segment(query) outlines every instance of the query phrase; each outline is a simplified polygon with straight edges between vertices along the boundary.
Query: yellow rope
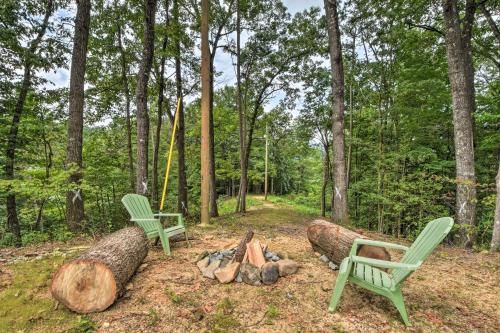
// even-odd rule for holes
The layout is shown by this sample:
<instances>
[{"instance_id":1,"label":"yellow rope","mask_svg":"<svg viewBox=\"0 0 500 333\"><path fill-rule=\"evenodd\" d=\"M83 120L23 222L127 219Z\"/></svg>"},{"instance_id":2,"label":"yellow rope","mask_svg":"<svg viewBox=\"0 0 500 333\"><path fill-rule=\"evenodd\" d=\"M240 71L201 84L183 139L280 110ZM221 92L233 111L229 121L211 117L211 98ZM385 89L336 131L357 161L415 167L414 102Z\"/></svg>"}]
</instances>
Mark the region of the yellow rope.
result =
<instances>
[{"instance_id":1,"label":"yellow rope","mask_svg":"<svg viewBox=\"0 0 500 333\"><path fill-rule=\"evenodd\" d=\"M167 166L165 174L163 190L161 202L160 207L160 211L162 211L164 206L165 198L166 200L166 195L168 180L170 169L173 152L173 148L175 140L175 136L178 122L181 99L179 96L177 103L177 106L172 133L171 141L170 146L168 157Z\"/></svg>"}]
</instances>

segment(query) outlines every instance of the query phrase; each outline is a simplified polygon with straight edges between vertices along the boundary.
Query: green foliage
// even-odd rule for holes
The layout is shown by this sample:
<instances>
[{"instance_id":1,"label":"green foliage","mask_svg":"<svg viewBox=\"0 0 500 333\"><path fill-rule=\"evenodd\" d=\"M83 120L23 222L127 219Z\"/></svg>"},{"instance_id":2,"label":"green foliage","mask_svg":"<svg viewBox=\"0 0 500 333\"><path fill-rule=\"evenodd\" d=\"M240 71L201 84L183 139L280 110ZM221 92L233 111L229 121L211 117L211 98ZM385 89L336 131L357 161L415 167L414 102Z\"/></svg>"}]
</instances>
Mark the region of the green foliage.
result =
<instances>
[{"instance_id":1,"label":"green foliage","mask_svg":"<svg viewBox=\"0 0 500 333\"><path fill-rule=\"evenodd\" d=\"M89 318L86 316L78 316L77 323L78 324L67 332L72 333L89 333L93 332L97 329L97 325Z\"/></svg>"}]
</instances>

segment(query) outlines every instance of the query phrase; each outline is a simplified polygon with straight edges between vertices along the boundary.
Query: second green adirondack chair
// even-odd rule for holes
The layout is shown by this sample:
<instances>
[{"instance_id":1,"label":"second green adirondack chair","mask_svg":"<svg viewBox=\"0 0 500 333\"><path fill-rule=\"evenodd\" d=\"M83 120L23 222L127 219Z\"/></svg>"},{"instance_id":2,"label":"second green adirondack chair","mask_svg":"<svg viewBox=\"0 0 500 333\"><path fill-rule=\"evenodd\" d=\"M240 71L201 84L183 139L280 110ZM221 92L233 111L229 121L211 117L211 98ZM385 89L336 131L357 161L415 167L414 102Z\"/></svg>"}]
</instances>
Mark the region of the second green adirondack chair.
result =
<instances>
[{"instance_id":1,"label":"second green adirondack chair","mask_svg":"<svg viewBox=\"0 0 500 333\"><path fill-rule=\"evenodd\" d=\"M190 246L186 229L183 220L182 214L174 213L162 213L154 214L152 211L147 198L141 195L135 194L127 194L122 198L122 202L131 216L131 220L139 225L144 231L148 239L155 238L160 238L165 254L169 255L171 254L170 249L169 238L175 235L184 233L187 241L187 245ZM177 225L168 228L164 228L160 220L161 217L177 217Z\"/></svg>"},{"instance_id":2,"label":"second green adirondack chair","mask_svg":"<svg viewBox=\"0 0 500 333\"><path fill-rule=\"evenodd\" d=\"M343 291L346 282L349 281L361 287L388 298L392 301L398 310L406 326L410 324L405 307L400 285L407 279L410 274L418 268L427 257L445 237L449 232L453 225L453 219L449 217L444 217L432 221L428 224L409 248L402 245L364 239L356 239L353 244L349 256L342 261L336 281L335 287L328 310L333 313L336 309ZM393 262L356 256L358 246L363 244L406 251L400 262ZM392 269L391 275L379 269L379 268Z\"/></svg>"}]
</instances>

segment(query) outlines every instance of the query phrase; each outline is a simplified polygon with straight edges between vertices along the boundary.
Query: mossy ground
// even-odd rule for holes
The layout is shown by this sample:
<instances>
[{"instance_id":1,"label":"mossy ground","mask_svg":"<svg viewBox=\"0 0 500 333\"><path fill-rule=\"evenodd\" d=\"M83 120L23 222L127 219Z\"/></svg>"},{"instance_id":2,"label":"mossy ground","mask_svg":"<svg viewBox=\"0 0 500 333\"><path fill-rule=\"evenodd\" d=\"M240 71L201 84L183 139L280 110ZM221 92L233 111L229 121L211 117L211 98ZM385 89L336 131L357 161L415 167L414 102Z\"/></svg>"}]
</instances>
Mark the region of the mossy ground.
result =
<instances>
[{"instance_id":1,"label":"mossy ground","mask_svg":"<svg viewBox=\"0 0 500 333\"><path fill-rule=\"evenodd\" d=\"M471 253L458 249L441 246L405 284L403 290L412 326L407 328L401 323L397 311L386 299L350 285L346 286L338 312L330 315L326 310L337 273L330 270L312 251L306 237L306 227L314 217L302 211L295 210L283 202L268 203L253 197L258 204L246 214L226 214L216 219L209 228L191 227L196 238L189 249L182 243L173 244L173 257L164 256L160 247L153 247L144 262L148 265L131 279L132 286L125 296L104 312L83 317L66 310L62 305L56 310L47 289L52 272L67 258L60 256L52 256L45 259L0 266L0 332L63 332L69 330L76 332L89 332L95 329L100 332L386 332L496 332L500 324L500 307L498 300L500 293L500 256L481 253ZM237 243L247 228L253 228L256 238L269 245L271 250L281 252L298 261L301 267L296 275L282 278L272 286L253 287L243 284L222 285L201 277L193 261L201 251L220 249ZM365 232L369 237L402 242L374 233Z\"/></svg>"}]
</instances>

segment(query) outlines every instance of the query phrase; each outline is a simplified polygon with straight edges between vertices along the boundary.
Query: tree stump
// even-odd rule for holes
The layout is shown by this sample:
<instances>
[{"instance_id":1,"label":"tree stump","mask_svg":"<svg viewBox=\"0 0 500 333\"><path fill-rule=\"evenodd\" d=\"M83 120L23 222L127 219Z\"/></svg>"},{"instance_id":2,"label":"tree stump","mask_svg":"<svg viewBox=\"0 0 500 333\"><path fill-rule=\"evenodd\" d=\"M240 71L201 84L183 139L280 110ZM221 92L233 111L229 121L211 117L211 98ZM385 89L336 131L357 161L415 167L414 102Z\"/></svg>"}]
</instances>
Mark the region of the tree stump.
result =
<instances>
[{"instance_id":1,"label":"tree stump","mask_svg":"<svg viewBox=\"0 0 500 333\"><path fill-rule=\"evenodd\" d=\"M77 313L87 313L103 311L111 305L123 294L127 282L132 276L146 256L148 251L148 244L147 239L142 229L135 227L122 229L104 238L79 257L66 263L54 274L50 287L50 291L55 299Z\"/></svg>"},{"instance_id":2,"label":"tree stump","mask_svg":"<svg viewBox=\"0 0 500 333\"><path fill-rule=\"evenodd\" d=\"M367 238L362 235L340 226L323 220L316 220L311 223L307 230L307 236L314 250L322 254L323 254L336 264L339 265L345 257L348 257L354 240L357 238ZM357 255L377 259L390 261L391 259L389 252L384 248L365 245L359 245Z\"/></svg>"}]
</instances>

